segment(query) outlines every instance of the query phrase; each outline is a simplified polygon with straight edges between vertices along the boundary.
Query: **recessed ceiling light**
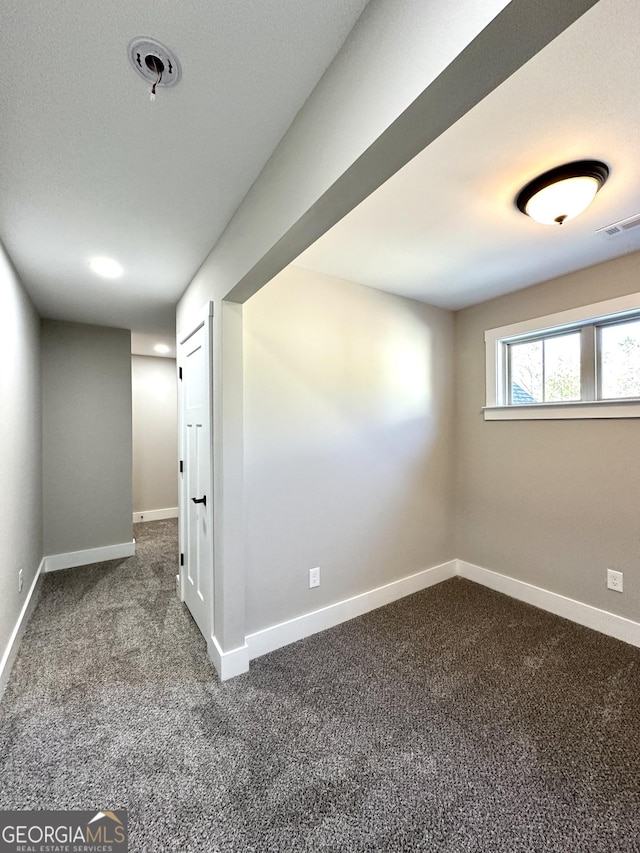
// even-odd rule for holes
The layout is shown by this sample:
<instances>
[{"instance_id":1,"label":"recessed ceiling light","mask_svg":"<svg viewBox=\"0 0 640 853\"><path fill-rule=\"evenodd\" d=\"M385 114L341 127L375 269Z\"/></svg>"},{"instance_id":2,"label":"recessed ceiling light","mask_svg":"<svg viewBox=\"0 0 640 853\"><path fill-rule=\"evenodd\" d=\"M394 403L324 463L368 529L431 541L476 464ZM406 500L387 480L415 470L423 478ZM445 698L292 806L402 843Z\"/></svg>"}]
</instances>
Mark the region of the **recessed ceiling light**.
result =
<instances>
[{"instance_id":1,"label":"recessed ceiling light","mask_svg":"<svg viewBox=\"0 0 640 853\"><path fill-rule=\"evenodd\" d=\"M90 260L90 268L97 274L106 278L117 278L121 276L123 272L121 265L113 259L105 257L95 257Z\"/></svg>"},{"instance_id":2,"label":"recessed ceiling light","mask_svg":"<svg viewBox=\"0 0 640 853\"><path fill-rule=\"evenodd\" d=\"M609 169L607 165L599 161L584 160L571 163L555 168L537 177L523 188L516 199L516 204L520 211L542 224L555 224L560 225L583 212L590 204L609 176Z\"/></svg>"},{"instance_id":3,"label":"recessed ceiling light","mask_svg":"<svg viewBox=\"0 0 640 853\"><path fill-rule=\"evenodd\" d=\"M170 347L164 344L159 343L161 344L156 344L153 348L155 352L162 353L166 353L170 352Z\"/></svg>"}]
</instances>

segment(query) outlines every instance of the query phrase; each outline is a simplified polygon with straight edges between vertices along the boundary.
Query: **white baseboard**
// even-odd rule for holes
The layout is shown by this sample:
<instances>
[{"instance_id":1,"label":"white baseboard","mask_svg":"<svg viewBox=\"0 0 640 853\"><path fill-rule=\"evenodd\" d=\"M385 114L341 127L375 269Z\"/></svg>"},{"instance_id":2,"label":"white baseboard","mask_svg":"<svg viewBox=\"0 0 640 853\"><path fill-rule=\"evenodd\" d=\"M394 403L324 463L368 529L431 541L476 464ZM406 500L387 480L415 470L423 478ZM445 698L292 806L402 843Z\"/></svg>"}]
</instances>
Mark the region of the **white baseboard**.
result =
<instances>
[{"instance_id":1,"label":"white baseboard","mask_svg":"<svg viewBox=\"0 0 640 853\"><path fill-rule=\"evenodd\" d=\"M456 559L287 621L248 635L246 639L249 661L382 606L455 576L462 577L557 615L640 648L640 623L499 573L474 565L462 560ZM210 653L219 672L218 664Z\"/></svg>"},{"instance_id":2,"label":"white baseboard","mask_svg":"<svg viewBox=\"0 0 640 853\"><path fill-rule=\"evenodd\" d=\"M640 623L522 581L455 558L450 561L248 635L245 645L224 652L214 636L208 643L208 653L222 682L248 671L249 661L277 649L456 576L462 577L632 645L640 648ZM43 557L5 651L0 662L0 697L8 680L22 635L37 599L36 592L41 573L135 555L135 540L115 545Z\"/></svg>"},{"instance_id":3,"label":"white baseboard","mask_svg":"<svg viewBox=\"0 0 640 853\"><path fill-rule=\"evenodd\" d=\"M178 517L178 507L169 507L171 508L157 509L133 513L133 523L136 523L169 519Z\"/></svg>"},{"instance_id":4,"label":"white baseboard","mask_svg":"<svg viewBox=\"0 0 640 853\"><path fill-rule=\"evenodd\" d=\"M460 560L456 560L458 576L465 578L574 622L640 648L640 623L519 580Z\"/></svg>"},{"instance_id":5,"label":"white baseboard","mask_svg":"<svg viewBox=\"0 0 640 853\"><path fill-rule=\"evenodd\" d=\"M111 560L129 557L135 555L135 540L127 542L84 550L48 556L44 558L44 571L49 572Z\"/></svg>"},{"instance_id":6,"label":"white baseboard","mask_svg":"<svg viewBox=\"0 0 640 853\"><path fill-rule=\"evenodd\" d=\"M0 661L0 699L3 694L16 658L20 642L37 601L36 592L41 575L44 570L45 557L43 558L37 570L15 626L11 634L6 648Z\"/></svg>"},{"instance_id":7,"label":"white baseboard","mask_svg":"<svg viewBox=\"0 0 640 853\"><path fill-rule=\"evenodd\" d=\"M208 655L214 665L221 681L224 681L246 672L249 670L249 650L247 644L231 650L227 652L223 652L216 638L212 637L207 646Z\"/></svg>"},{"instance_id":8,"label":"white baseboard","mask_svg":"<svg viewBox=\"0 0 640 853\"><path fill-rule=\"evenodd\" d=\"M253 659L289 644L368 612L455 576L457 561L453 560L406 577L358 595L251 634L246 637L249 659Z\"/></svg>"}]
</instances>

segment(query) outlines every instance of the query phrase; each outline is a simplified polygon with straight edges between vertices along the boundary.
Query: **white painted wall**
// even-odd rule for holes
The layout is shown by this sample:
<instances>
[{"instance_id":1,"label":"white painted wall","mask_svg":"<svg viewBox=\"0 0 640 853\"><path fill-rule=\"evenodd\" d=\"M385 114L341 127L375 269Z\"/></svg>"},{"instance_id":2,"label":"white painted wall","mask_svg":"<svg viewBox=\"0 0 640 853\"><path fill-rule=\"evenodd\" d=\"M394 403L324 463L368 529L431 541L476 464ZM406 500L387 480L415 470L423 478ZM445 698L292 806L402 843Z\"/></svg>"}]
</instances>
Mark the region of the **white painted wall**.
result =
<instances>
[{"instance_id":1,"label":"white painted wall","mask_svg":"<svg viewBox=\"0 0 640 853\"><path fill-rule=\"evenodd\" d=\"M4 654L43 555L42 528L41 374L40 365L40 320L9 259L0 244L0 337L3 349L3 365L0 374L0 659ZM23 569L23 592L18 594L18 572Z\"/></svg>"},{"instance_id":2,"label":"white painted wall","mask_svg":"<svg viewBox=\"0 0 640 853\"><path fill-rule=\"evenodd\" d=\"M49 320L42 320L44 546L47 556L124 543L132 541L132 415L130 331Z\"/></svg>"},{"instance_id":3,"label":"white painted wall","mask_svg":"<svg viewBox=\"0 0 640 853\"><path fill-rule=\"evenodd\" d=\"M136 513L178 507L178 461L177 383L175 359L133 355L131 359L133 423L133 511Z\"/></svg>"},{"instance_id":4,"label":"white painted wall","mask_svg":"<svg viewBox=\"0 0 640 853\"><path fill-rule=\"evenodd\" d=\"M244 305L245 495L247 634L449 560L453 555L451 519L453 314L443 310L295 267L284 271ZM321 566L321 587L308 590L308 568Z\"/></svg>"}]
</instances>

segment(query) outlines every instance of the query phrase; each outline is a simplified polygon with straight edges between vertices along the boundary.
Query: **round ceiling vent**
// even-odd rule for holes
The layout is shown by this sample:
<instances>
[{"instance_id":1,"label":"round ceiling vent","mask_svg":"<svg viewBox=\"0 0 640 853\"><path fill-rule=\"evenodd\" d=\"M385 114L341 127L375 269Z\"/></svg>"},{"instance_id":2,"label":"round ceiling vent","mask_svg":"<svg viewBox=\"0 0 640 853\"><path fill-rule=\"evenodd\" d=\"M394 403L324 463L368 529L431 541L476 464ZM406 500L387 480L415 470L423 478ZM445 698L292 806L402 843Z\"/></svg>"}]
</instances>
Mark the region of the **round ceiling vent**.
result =
<instances>
[{"instance_id":1,"label":"round ceiling vent","mask_svg":"<svg viewBox=\"0 0 640 853\"><path fill-rule=\"evenodd\" d=\"M147 82L158 86L169 87L177 84L181 77L181 65L175 53L169 48L157 40L149 37L136 37L129 43L128 54L130 62L135 71Z\"/></svg>"}]
</instances>

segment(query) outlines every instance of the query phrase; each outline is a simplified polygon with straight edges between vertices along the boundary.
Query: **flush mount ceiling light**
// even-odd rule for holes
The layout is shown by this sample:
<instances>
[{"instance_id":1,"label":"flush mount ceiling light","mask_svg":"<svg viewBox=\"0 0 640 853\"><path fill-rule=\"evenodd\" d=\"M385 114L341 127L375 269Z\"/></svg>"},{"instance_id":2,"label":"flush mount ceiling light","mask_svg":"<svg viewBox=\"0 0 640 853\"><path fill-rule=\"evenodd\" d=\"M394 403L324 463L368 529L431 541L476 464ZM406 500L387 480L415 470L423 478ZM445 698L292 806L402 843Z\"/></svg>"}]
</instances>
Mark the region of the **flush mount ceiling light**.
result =
<instances>
[{"instance_id":1,"label":"flush mount ceiling light","mask_svg":"<svg viewBox=\"0 0 640 853\"><path fill-rule=\"evenodd\" d=\"M105 278L115 279L121 276L123 272L121 265L116 261L107 257L92 257L89 263L92 270L97 274Z\"/></svg>"},{"instance_id":2,"label":"flush mount ceiling light","mask_svg":"<svg viewBox=\"0 0 640 853\"><path fill-rule=\"evenodd\" d=\"M160 343L156 344L153 348L155 352L166 354L166 353L170 352L170 347L164 344Z\"/></svg>"},{"instance_id":3,"label":"flush mount ceiling light","mask_svg":"<svg viewBox=\"0 0 640 853\"><path fill-rule=\"evenodd\" d=\"M570 163L553 169L534 179L523 188L516 199L516 205L520 211L540 223L561 225L566 221L582 213L590 204L609 176L609 167L601 161L585 160Z\"/></svg>"}]
</instances>

